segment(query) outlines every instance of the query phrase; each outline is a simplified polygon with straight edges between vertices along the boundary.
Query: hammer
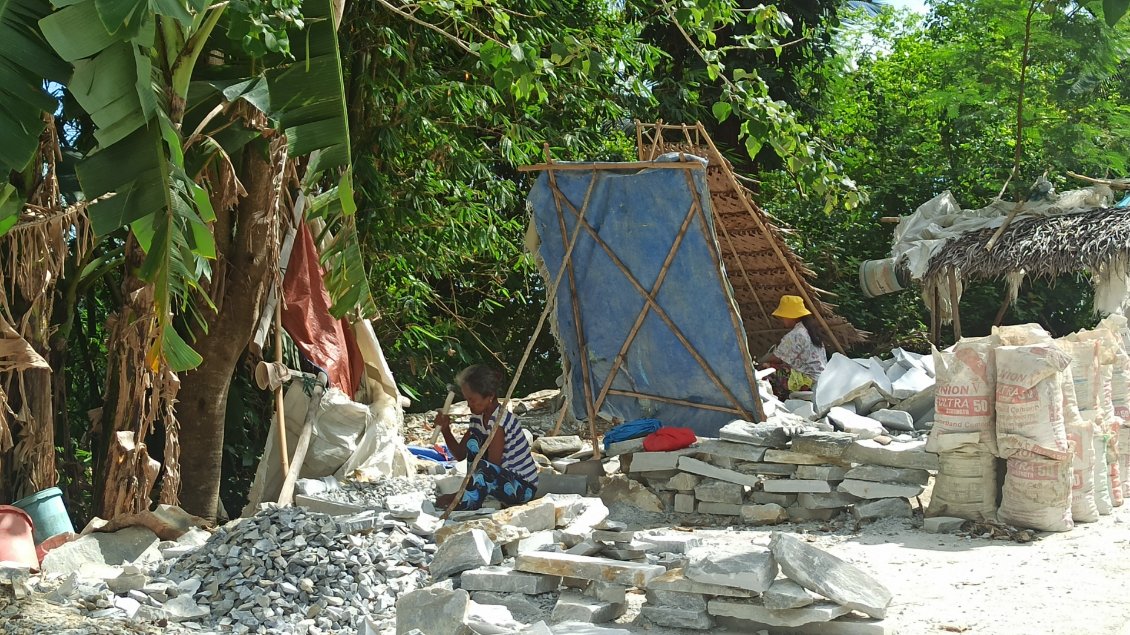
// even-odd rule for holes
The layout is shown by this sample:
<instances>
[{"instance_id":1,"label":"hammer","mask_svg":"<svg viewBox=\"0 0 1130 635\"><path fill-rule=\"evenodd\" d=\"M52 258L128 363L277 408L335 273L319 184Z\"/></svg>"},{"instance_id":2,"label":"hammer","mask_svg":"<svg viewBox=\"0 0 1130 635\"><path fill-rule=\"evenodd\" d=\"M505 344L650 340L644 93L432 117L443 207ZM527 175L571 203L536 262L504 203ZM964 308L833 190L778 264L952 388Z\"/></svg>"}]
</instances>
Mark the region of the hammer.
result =
<instances>
[{"instance_id":1,"label":"hammer","mask_svg":"<svg viewBox=\"0 0 1130 635\"><path fill-rule=\"evenodd\" d=\"M459 390L459 388L453 384L448 383L446 387L448 392L445 402L439 414L447 414L452 404L456 394ZM437 424L433 430L429 444L429 446L434 446L437 442L441 430Z\"/></svg>"}]
</instances>

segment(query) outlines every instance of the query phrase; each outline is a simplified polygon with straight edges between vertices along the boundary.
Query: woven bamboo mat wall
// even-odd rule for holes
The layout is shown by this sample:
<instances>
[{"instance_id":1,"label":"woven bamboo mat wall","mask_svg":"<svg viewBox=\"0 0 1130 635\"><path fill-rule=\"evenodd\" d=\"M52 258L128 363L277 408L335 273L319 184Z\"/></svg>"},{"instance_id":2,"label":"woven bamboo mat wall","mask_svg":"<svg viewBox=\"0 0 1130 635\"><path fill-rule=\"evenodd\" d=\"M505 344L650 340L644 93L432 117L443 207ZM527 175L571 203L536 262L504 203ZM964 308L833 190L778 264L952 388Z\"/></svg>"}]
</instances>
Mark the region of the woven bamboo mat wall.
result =
<instances>
[{"instance_id":1,"label":"woven bamboo mat wall","mask_svg":"<svg viewBox=\"0 0 1130 635\"><path fill-rule=\"evenodd\" d=\"M749 190L740 185L734 177L731 164L714 149L714 145L700 125L637 124L637 138L640 161L647 161L665 153L682 152L708 159L707 175L714 212L715 228L727 276L748 336L751 354L757 358L778 342L785 333L778 320L770 315L783 295L797 295L815 300L815 307L808 301L809 309L819 313L835 338L828 346L830 352L837 349L837 343L845 347L863 340L866 335L834 312L832 306L819 300L819 291L808 282L814 274L784 242L781 229L774 225L756 204Z\"/></svg>"}]
</instances>

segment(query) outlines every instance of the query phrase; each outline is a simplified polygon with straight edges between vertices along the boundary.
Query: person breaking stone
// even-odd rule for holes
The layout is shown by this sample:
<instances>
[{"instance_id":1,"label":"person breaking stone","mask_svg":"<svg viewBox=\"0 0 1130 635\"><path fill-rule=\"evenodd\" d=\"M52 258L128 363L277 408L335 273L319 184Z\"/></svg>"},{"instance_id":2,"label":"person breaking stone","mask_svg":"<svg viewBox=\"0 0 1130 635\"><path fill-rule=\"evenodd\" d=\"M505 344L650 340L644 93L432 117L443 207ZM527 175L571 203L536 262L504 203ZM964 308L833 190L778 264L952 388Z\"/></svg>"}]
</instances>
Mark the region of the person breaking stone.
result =
<instances>
[{"instance_id":1,"label":"person breaking stone","mask_svg":"<svg viewBox=\"0 0 1130 635\"><path fill-rule=\"evenodd\" d=\"M538 477L530 446L517 417L513 413L504 412L498 398L504 377L502 373L485 364L477 364L464 369L455 379L472 413L468 430L461 440L456 441L451 429L451 416L439 413L435 420L452 455L458 460L466 459L469 471L475 457L486 442L493 425L501 425L502 429L494 437L477 467L455 510L472 510L481 508L487 497L491 495L506 505L518 505L530 501L536 493ZM437 498L436 506L447 507L455 495L445 495Z\"/></svg>"},{"instance_id":2,"label":"person breaking stone","mask_svg":"<svg viewBox=\"0 0 1130 635\"><path fill-rule=\"evenodd\" d=\"M784 327L790 329L777 346L770 351L765 362L778 371L769 379L775 393L781 401L787 399L791 392L812 389L825 369L828 360L820 329L815 318L799 296L783 295L772 315L780 319Z\"/></svg>"}]
</instances>

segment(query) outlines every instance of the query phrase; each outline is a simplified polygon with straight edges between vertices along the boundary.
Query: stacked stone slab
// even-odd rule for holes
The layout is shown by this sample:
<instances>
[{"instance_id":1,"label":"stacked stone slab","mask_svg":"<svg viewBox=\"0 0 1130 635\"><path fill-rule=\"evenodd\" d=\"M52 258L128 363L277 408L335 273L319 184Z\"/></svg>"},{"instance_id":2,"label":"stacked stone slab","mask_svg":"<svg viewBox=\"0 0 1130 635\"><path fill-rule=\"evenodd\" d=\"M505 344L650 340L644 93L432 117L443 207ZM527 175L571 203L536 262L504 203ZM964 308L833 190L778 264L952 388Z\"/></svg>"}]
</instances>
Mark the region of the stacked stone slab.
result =
<instances>
[{"instance_id":1,"label":"stacked stone slab","mask_svg":"<svg viewBox=\"0 0 1130 635\"><path fill-rule=\"evenodd\" d=\"M736 421L722 428L718 439L701 439L694 446L674 452L631 452L621 455L621 465L627 475L661 494L673 494L673 512L724 516L742 524L769 525L790 521L824 521L858 507L858 520L911 516L910 500L921 494L931 478L928 470L938 469L937 455L925 452L923 440L905 442L862 439L852 433L807 431L792 437L784 426Z\"/></svg>"},{"instance_id":2,"label":"stacked stone slab","mask_svg":"<svg viewBox=\"0 0 1130 635\"><path fill-rule=\"evenodd\" d=\"M852 565L795 537L775 532L768 547L753 546L744 552L720 554L711 550L691 550L686 567L674 569L651 580L646 587L646 603L641 610L642 615L660 626L709 631L721 622L739 632L758 632L762 630L829 622L854 610L878 619L884 618L892 596L883 585ZM885 624L871 620L866 625L870 632L885 632Z\"/></svg>"}]
</instances>

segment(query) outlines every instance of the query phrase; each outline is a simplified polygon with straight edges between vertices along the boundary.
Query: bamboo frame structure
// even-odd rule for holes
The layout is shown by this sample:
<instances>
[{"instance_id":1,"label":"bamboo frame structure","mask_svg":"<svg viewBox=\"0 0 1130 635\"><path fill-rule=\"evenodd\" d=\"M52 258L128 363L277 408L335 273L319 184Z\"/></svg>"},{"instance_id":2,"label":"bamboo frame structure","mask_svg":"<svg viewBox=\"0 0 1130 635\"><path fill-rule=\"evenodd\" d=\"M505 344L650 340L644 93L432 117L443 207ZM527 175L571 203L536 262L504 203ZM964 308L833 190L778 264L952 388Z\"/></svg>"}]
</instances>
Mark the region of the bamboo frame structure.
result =
<instances>
[{"instance_id":1,"label":"bamboo frame structure","mask_svg":"<svg viewBox=\"0 0 1130 635\"><path fill-rule=\"evenodd\" d=\"M705 211L700 203L700 193L691 176L691 170L703 170L702 162L681 157L679 162L659 163L650 162L561 164L550 160L547 153L547 162L534 166L524 166L524 170L546 170L558 217L558 223L563 239L566 227L564 210L571 214L575 223L574 232L583 229L642 298L644 302L616 356L610 369L595 398L592 394L592 377L584 351L586 346L576 286L570 283L570 297L581 356L583 392L596 458L600 456L595 427L595 418L609 395L627 396L696 408L725 412L749 419L755 418L694 347L683 332L656 299L689 228L696 219L707 238L708 248L716 261L721 262ZM591 191L597 179L592 179L580 209L559 190L555 174L556 170L635 171L646 168L683 169L686 176L689 189L695 196L650 288L645 288L622 260L585 218ZM626 356L647 317L653 313L662 321L700 366L731 406L720 406L615 389L611 387L620 372ZM757 418L764 420L757 385L739 316L735 311L731 313L732 326L747 359L746 372ZM572 282L574 263L566 257L562 264ZM722 271L718 269L719 282L726 286ZM556 297L556 292L550 292L549 303Z\"/></svg>"},{"instance_id":2,"label":"bamboo frame structure","mask_svg":"<svg viewBox=\"0 0 1130 635\"><path fill-rule=\"evenodd\" d=\"M820 300L819 293L806 279L813 275L783 241L782 232L755 203L750 192L738 182L738 178L701 123L685 124L644 123L637 121L637 148L640 160L649 160L666 153L684 152L707 158L707 173L721 255L748 338L748 346L754 358L776 344L782 332L770 312L783 294L799 295L816 317L834 349L843 352L846 346L864 339L865 334L857 330L844 319L835 315L831 307Z\"/></svg>"}]
</instances>

